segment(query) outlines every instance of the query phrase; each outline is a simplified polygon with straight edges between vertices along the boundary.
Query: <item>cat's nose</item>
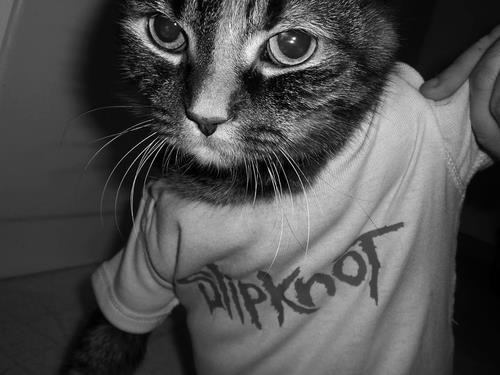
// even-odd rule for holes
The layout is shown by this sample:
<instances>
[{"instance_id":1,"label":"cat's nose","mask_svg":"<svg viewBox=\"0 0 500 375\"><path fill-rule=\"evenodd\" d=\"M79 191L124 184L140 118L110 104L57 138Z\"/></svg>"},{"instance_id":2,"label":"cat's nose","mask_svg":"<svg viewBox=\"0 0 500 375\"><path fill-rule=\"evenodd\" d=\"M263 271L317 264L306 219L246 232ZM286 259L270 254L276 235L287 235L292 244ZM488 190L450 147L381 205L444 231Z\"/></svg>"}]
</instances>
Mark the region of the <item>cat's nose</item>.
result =
<instances>
[{"instance_id":1,"label":"cat's nose","mask_svg":"<svg viewBox=\"0 0 500 375\"><path fill-rule=\"evenodd\" d=\"M196 123L200 131L207 137L211 136L217 129L218 125L222 124L228 120L227 118L219 117L206 117L199 114L190 109L189 108L186 112L187 117L192 121Z\"/></svg>"}]
</instances>

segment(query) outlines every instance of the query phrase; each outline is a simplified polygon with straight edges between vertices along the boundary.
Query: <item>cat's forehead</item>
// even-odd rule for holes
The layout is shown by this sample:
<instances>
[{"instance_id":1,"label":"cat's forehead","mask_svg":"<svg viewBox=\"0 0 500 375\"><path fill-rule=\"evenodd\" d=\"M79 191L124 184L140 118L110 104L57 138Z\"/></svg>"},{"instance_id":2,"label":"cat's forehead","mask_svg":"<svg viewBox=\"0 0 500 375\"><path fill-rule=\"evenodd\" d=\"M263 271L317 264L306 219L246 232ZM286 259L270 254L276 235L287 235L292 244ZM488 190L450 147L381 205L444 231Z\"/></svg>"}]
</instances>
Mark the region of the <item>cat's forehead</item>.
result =
<instances>
[{"instance_id":1,"label":"cat's forehead","mask_svg":"<svg viewBox=\"0 0 500 375\"><path fill-rule=\"evenodd\" d=\"M235 26L242 23L264 27L270 27L280 16L284 11L288 2L284 0L217 0L172 0L169 2L174 9L181 12L188 18L195 16L198 23L207 25L214 24L224 21L233 23Z\"/></svg>"},{"instance_id":2,"label":"cat's forehead","mask_svg":"<svg viewBox=\"0 0 500 375\"><path fill-rule=\"evenodd\" d=\"M338 8L349 8L358 0L344 0L340 1L322 0L145 0L141 1L135 0L128 0L128 3L140 8L151 8L160 12L169 13L177 19L182 19L204 30L213 29L221 22L232 23L233 27L243 26L248 29L253 27L263 29L270 29L282 20L289 20L306 21L311 18L317 21L323 21L335 14Z\"/></svg>"}]
</instances>

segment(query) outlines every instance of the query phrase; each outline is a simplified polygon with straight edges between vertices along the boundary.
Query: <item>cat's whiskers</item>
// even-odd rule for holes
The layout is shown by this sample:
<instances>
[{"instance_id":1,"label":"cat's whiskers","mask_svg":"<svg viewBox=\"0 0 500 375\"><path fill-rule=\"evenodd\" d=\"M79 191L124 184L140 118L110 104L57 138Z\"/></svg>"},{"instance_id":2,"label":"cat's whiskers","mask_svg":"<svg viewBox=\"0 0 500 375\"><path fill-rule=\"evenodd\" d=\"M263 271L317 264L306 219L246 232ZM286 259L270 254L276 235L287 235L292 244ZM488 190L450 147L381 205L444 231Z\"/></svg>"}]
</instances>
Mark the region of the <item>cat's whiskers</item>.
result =
<instances>
[{"instance_id":1,"label":"cat's whiskers","mask_svg":"<svg viewBox=\"0 0 500 375\"><path fill-rule=\"evenodd\" d=\"M176 148L175 157L175 165L179 165L179 158L180 148Z\"/></svg>"},{"instance_id":2,"label":"cat's whiskers","mask_svg":"<svg viewBox=\"0 0 500 375\"><path fill-rule=\"evenodd\" d=\"M280 191L277 180L277 177L279 180L279 176L275 176L272 168L270 167L274 164L268 155L265 157L264 162L270 178L274 193L274 203L280 206L281 216L281 220L280 233L276 250L275 250L273 258L268 268L269 272L276 261L280 250L284 232L284 208L282 204L282 191Z\"/></svg>"},{"instance_id":3,"label":"cat's whiskers","mask_svg":"<svg viewBox=\"0 0 500 375\"><path fill-rule=\"evenodd\" d=\"M229 190L233 190L233 189L236 184L238 180L238 171L234 167L230 169L231 171L231 184Z\"/></svg>"},{"instance_id":4,"label":"cat's whiskers","mask_svg":"<svg viewBox=\"0 0 500 375\"><path fill-rule=\"evenodd\" d=\"M114 203L115 223L118 227L118 222L117 211L120 192L122 186L127 176L139 159L141 159L140 163L139 161L138 172L142 168L141 164L145 158L154 147L158 141L158 139L154 139L143 149L139 153L130 164L123 175L119 183L115 196ZM131 209L131 217L133 223L134 221L134 217L132 207ZM134 185L131 190L131 195L134 189ZM133 205L133 201L129 204ZM134 182L135 184L135 177Z\"/></svg>"},{"instance_id":5,"label":"cat's whiskers","mask_svg":"<svg viewBox=\"0 0 500 375\"><path fill-rule=\"evenodd\" d=\"M182 165L181 170L183 175L186 175L194 164L195 162L195 160L194 159L190 159L189 163L185 165Z\"/></svg>"},{"instance_id":6,"label":"cat's whiskers","mask_svg":"<svg viewBox=\"0 0 500 375\"><path fill-rule=\"evenodd\" d=\"M292 189L286 172L282 163L279 156L275 153L277 152L272 151L272 152L277 162L277 166L275 162L274 165L277 174L279 177L279 172L277 167L279 166L284 177L287 185L288 191L287 193L289 197L290 201L290 210L292 217L295 216L294 194L292 193ZM300 242L295 234L286 214L285 213L284 218L286 221L291 233L300 245ZM280 182L280 186L282 186L281 181ZM283 198L283 194L282 192L282 196Z\"/></svg>"},{"instance_id":7,"label":"cat's whiskers","mask_svg":"<svg viewBox=\"0 0 500 375\"><path fill-rule=\"evenodd\" d=\"M243 161L245 170L246 183L245 186L245 200L246 200L248 193L250 181L250 171L248 165L248 161L246 157L242 159L244 160Z\"/></svg>"},{"instance_id":8,"label":"cat's whiskers","mask_svg":"<svg viewBox=\"0 0 500 375\"><path fill-rule=\"evenodd\" d=\"M149 119L141 122L130 127L122 131L112 134L98 138L92 141L92 143L96 143L99 142L104 141L111 138L117 138L131 132L140 130L152 126L153 119Z\"/></svg>"},{"instance_id":9,"label":"cat's whiskers","mask_svg":"<svg viewBox=\"0 0 500 375\"><path fill-rule=\"evenodd\" d=\"M258 194L258 182L260 178L260 176L259 171L256 165L256 161L252 158L251 160L250 158L254 179L254 192L253 201L252 205L255 206Z\"/></svg>"},{"instance_id":10,"label":"cat's whiskers","mask_svg":"<svg viewBox=\"0 0 500 375\"><path fill-rule=\"evenodd\" d=\"M98 112L103 110L118 109L126 109L128 110L133 109L137 109L152 108L151 106L141 105L113 105L111 106L103 106L94 108L84 112L80 114L76 117L69 121L71 123L87 115Z\"/></svg>"},{"instance_id":11,"label":"cat's whiskers","mask_svg":"<svg viewBox=\"0 0 500 375\"><path fill-rule=\"evenodd\" d=\"M277 162L277 166L274 162L274 168L275 166L278 177L280 175L278 169L277 171L277 167L278 165L279 166L284 177L288 190L288 195L290 199L292 212L294 212L294 202L293 197L292 190L289 179L281 161L279 156L278 156L274 150L270 150L270 151L276 160Z\"/></svg>"},{"instance_id":12,"label":"cat's whiskers","mask_svg":"<svg viewBox=\"0 0 500 375\"><path fill-rule=\"evenodd\" d=\"M60 141L60 145L62 145L67 136L68 132L75 122L87 115L101 111L106 110L123 109L127 109L127 110L136 108L139 109L147 108L151 108L150 106L136 105L114 105L110 106L104 106L95 108L84 112L80 114L72 119L68 121L61 135Z\"/></svg>"},{"instance_id":13,"label":"cat's whiskers","mask_svg":"<svg viewBox=\"0 0 500 375\"><path fill-rule=\"evenodd\" d=\"M323 207L322 200L318 197L316 189L313 188L313 185L309 179L305 174L302 169L298 166L297 162L294 161L294 163L303 178L305 183L313 195L313 197L316 203L316 207L322 212L323 212ZM290 150L295 151L298 155L298 153L293 146L289 145ZM310 162L318 164L318 161L314 159L310 159ZM317 176L321 177L321 173ZM293 162L293 160L290 156L290 160L292 160ZM321 166L318 167L321 168Z\"/></svg>"},{"instance_id":14,"label":"cat's whiskers","mask_svg":"<svg viewBox=\"0 0 500 375\"><path fill-rule=\"evenodd\" d=\"M302 189L303 194L306 207L307 232L307 236L305 250L305 256L307 257L309 250L310 243L311 227L310 211L309 202L306 189L298 170L303 174L300 168L297 164L286 151L282 147L278 147L278 150L288 162L294 171L297 177ZM308 183L307 179L306 180Z\"/></svg>"},{"instance_id":15,"label":"cat's whiskers","mask_svg":"<svg viewBox=\"0 0 500 375\"><path fill-rule=\"evenodd\" d=\"M158 157L162 149L168 145L168 140L167 138L163 138L162 142L158 145L157 150L155 154L151 160L150 165L145 175L143 183L142 191L145 191L147 181L150 174L155 161Z\"/></svg>"},{"instance_id":16,"label":"cat's whiskers","mask_svg":"<svg viewBox=\"0 0 500 375\"><path fill-rule=\"evenodd\" d=\"M96 151L89 159L86 164L83 168L78 179L77 187L80 184L84 176L96 158L101 154L103 150L109 146L119 138L125 134L138 130L146 128L151 126L152 119L146 120L139 123L133 125L121 132L100 139L107 139L105 138L114 137L109 141L107 142ZM101 222L103 219L102 204L100 208L100 212Z\"/></svg>"},{"instance_id":17,"label":"cat's whiskers","mask_svg":"<svg viewBox=\"0 0 500 375\"><path fill-rule=\"evenodd\" d=\"M292 193L292 189L286 172L282 163L279 156L277 155L275 151L271 151L272 153L275 157L283 173L285 180L287 184L291 205L291 209L292 217L295 216L294 211L295 213L294 198L294 194ZM285 220L290 231L290 232L300 246L301 242L295 232L287 216L285 214Z\"/></svg>"},{"instance_id":18,"label":"cat's whiskers","mask_svg":"<svg viewBox=\"0 0 500 375\"><path fill-rule=\"evenodd\" d=\"M164 173L167 169L171 158L173 153L177 148L175 144L169 143L165 149L162 162L162 173Z\"/></svg>"},{"instance_id":19,"label":"cat's whiskers","mask_svg":"<svg viewBox=\"0 0 500 375\"><path fill-rule=\"evenodd\" d=\"M139 175L141 171L147 163L149 158L151 160L150 165L144 177L142 191L144 191L147 180L155 159L158 155L167 140L159 138L161 139L155 139L148 147L149 151L145 152L142 157L140 161L133 179L132 185L130 191L130 195L129 199L130 203L130 210L132 221L134 223L134 200L135 186ZM116 212L116 206L115 209Z\"/></svg>"},{"instance_id":20,"label":"cat's whiskers","mask_svg":"<svg viewBox=\"0 0 500 375\"><path fill-rule=\"evenodd\" d=\"M101 193L100 201L100 205L101 221L103 221L103 214L102 216L103 210L105 193L110 182L114 174L124 160L133 152L143 144L153 137L159 133L156 131L149 135L139 142L127 152L122 157L115 165L115 166L110 173L104 185L103 189ZM143 149L139 155L141 155L144 151ZM117 231L120 231L119 227Z\"/></svg>"},{"instance_id":21,"label":"cat's whiskers","mask_svg":"<svg viewBox=\"0 0 500 375\"><path fill-rule=\"evenodd\" d=\"M104 145L97 150L89 160L85 166L84 171L88 170L88 169L92 163L100 154L103 150L119 138L127 133L151 126L153 119L149 119L134 125L123 131L114 135L112 139L104 144Z\"/></svg>"}]
</instances>

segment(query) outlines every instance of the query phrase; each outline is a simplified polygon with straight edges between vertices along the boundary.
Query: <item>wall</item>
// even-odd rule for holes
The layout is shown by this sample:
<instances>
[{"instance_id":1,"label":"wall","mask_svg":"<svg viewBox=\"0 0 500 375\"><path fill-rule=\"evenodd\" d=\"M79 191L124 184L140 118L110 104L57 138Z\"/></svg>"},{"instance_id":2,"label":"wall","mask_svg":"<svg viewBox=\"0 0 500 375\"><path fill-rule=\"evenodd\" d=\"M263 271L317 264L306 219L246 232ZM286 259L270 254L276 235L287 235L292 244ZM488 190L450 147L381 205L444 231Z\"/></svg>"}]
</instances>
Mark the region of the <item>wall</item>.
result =
<instances>
[{"instance_id":1,"label":"wall","mask_svg":"<svg viewBox=\"0 0 500 375\"><path fill-rule=\"evenodd\" d=\"M102 210L104 220L100 220L99 196L117 155L105 151L88 170L84 171L85 164L102 143L94 140L117 130L117 123L131 125L129 118L121 117L123 110L104 110L82 115L90 109L118 104L112 94L106 69L110 69L109 37L96 34L113 35L107 30L113 22L106 7L108 3L101 0L44 0L2 1L0 7L0 41L3 39L0 63L0 277L4 277L95 262L105 257L120 244L114 222L116 182L112 182ZM119 199L118 214L123 206L124 199ZM101 43L105 38L108 50Z\"/></svg>"},{"instance_id":2,"label":"wall","mask_svg":"<svg viewBox=\"0 0 500 375\"><path fill-rule=\"evenodd\" d=\"M0 52L2 47L4 43L4 37L5 37L11 14L13 11L15 1L13 0L2 0L4 1L0 3Z\"/></svg>"}]
</instances>

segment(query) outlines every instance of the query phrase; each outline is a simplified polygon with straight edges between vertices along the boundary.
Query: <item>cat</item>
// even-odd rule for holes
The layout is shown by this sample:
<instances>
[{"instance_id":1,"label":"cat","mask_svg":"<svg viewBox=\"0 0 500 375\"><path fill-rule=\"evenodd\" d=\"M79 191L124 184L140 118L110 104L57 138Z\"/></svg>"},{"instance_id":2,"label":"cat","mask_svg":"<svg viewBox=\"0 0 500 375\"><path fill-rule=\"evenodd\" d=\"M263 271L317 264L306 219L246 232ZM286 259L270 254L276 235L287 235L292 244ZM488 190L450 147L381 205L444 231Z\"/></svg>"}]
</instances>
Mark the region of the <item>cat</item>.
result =
<instances>
[{"instance_id":1,"label":"cat","mask_svg":"<svg viewBox=\"0 0 500 375\"><path fill-rule=\"evenodd\" d=\"M315 184L328 163L347 147L362 126L377 110L394 66L398 40L389 12L379 2L360 0L124 0L122 24L122 70L126 79L136 87L143 114L151 119L151 133L156 141L154 151L165 150L161 179L164 188L181 199L220 208L259 204L304 194ZM62 371L67 374L131 374L143 359L148 333L128 333L112 326L99 312L90 322Z\"/></svg>"},{"instance_id":2,"label":"cat","mask_svg":"<svg viewBox=\"0 0 500 375\"><path fill-rule=\"evenodd\" d=\"M146 114L154 119L160 136L165 139L167 147L175 148L176 157L165 169L165 179L173 190L188 198L202 200L218 204L230 204L254 199L247 186L259 185L256 193L259 198L270 199L275 196L272 177L268 174L268 163L280 164L278 180L283 181L283 189L293 194L303 189L294 167L301 170L304 179L312 182L325 163L343 147L369 111L375 107L393 63L394 52L397 45L394 28L378 7L367 1L268 1L127 1L125 7L123 49L123 68L125 75L137 88L150 107ZM194 123L206 137L207 145L189 137ZM291 58L280 52L295 38L304 45L290 48ZM220 137L230 137L235 144L219 141ZM185 31L176 21L182 19Z\"/></svg>"}]
</instances>

